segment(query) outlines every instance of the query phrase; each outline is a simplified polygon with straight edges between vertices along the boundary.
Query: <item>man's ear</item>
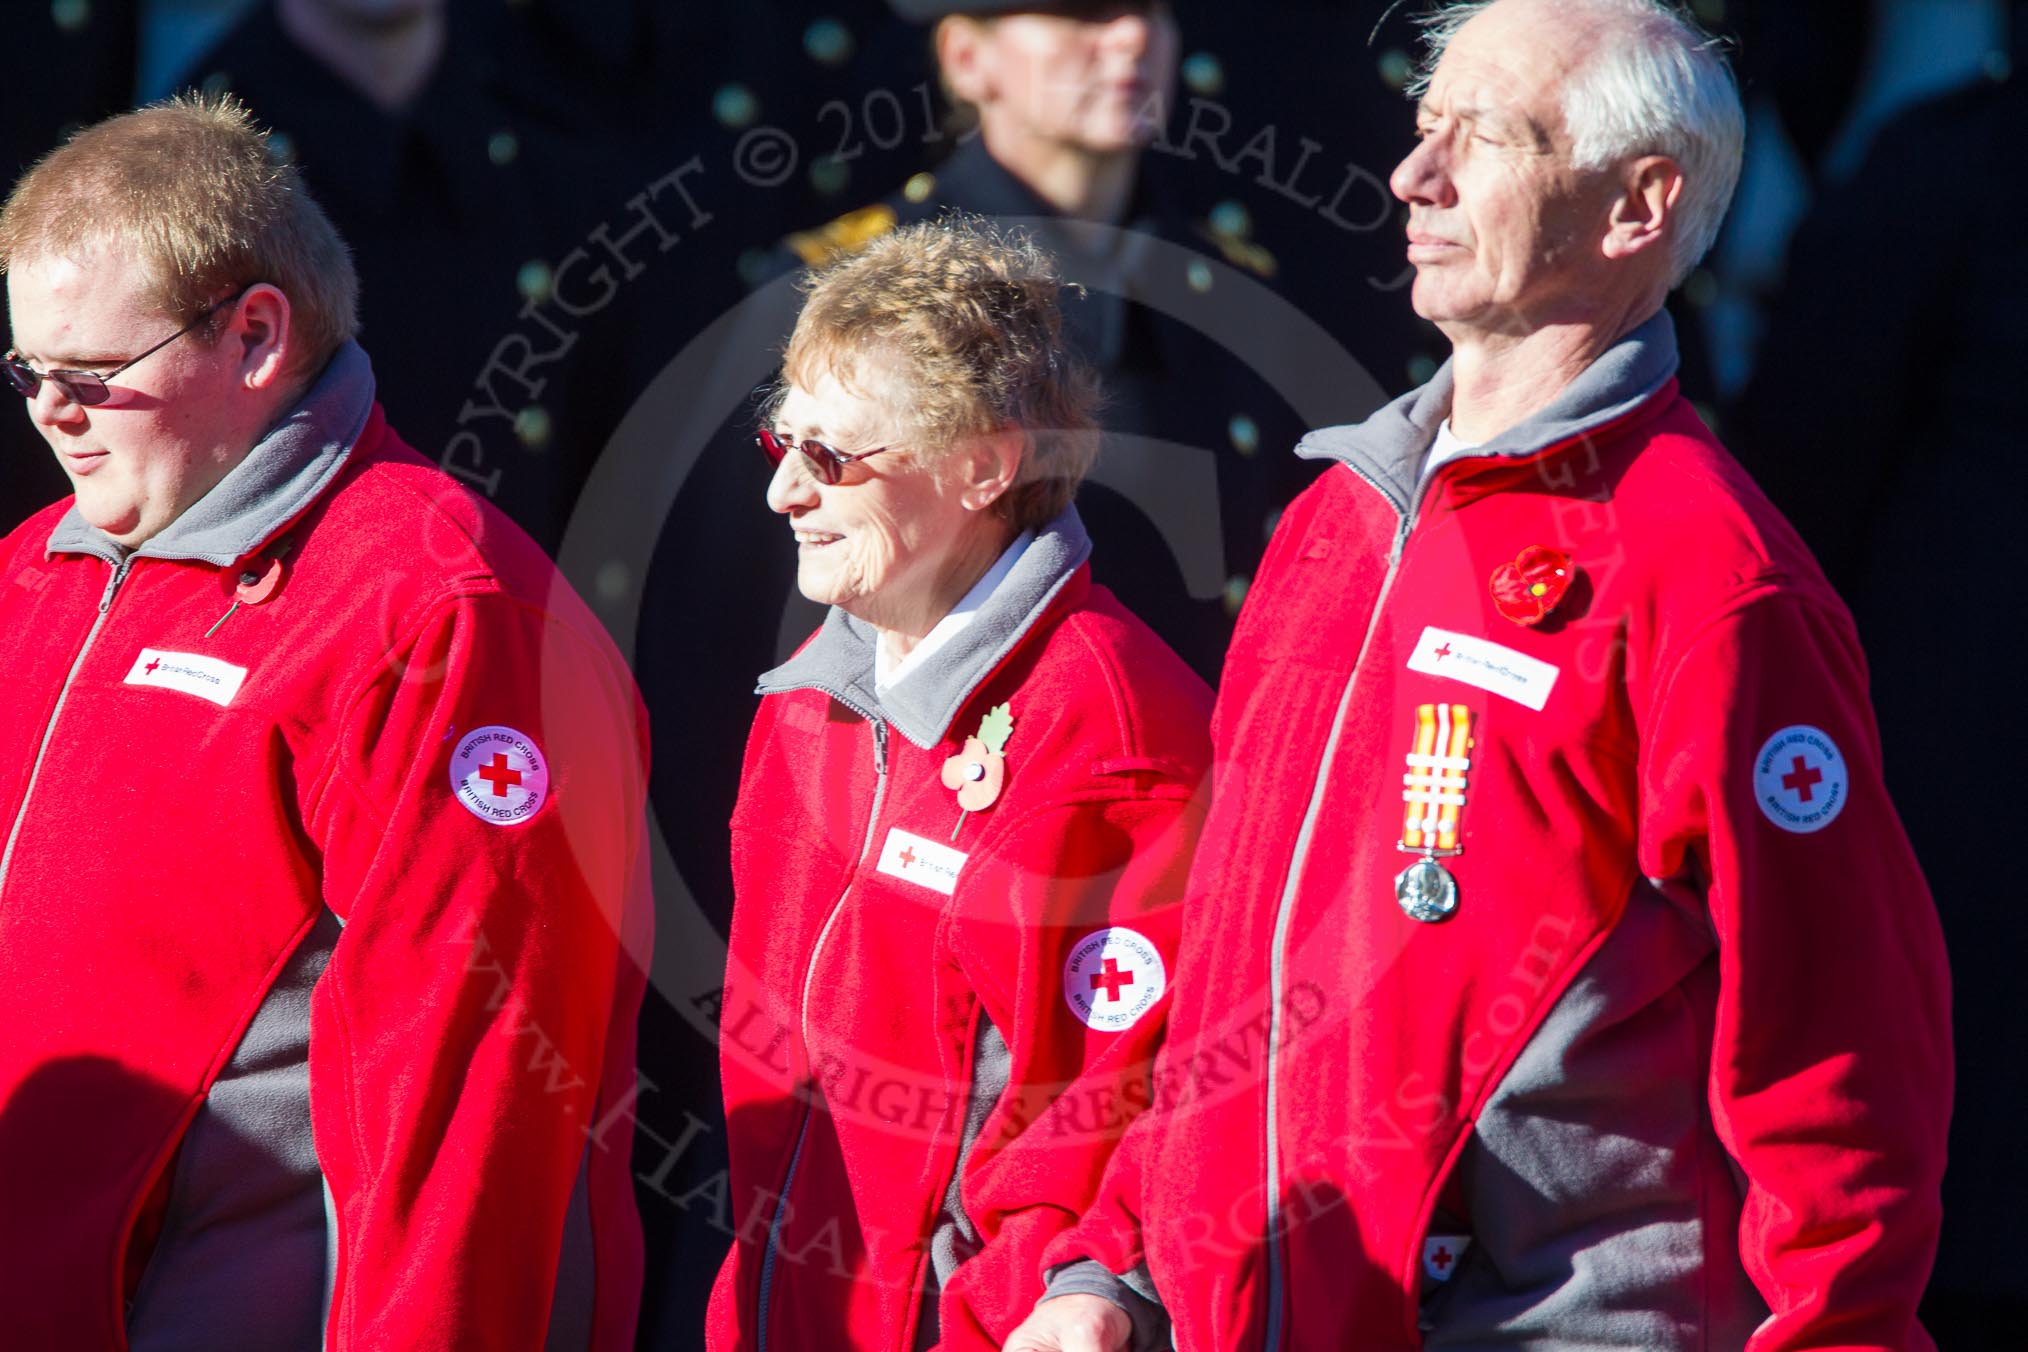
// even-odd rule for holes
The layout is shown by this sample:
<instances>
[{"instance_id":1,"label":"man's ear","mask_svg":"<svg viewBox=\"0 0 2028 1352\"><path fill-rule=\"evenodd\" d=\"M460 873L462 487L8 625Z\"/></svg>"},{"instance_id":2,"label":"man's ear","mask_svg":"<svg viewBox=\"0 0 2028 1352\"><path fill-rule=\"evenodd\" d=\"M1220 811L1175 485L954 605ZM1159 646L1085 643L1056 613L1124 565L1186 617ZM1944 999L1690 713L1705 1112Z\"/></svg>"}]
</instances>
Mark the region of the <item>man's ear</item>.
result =
<instances>
[{"instance_id":1,"label":"man's ear","mask_svg":"<svg viewBox=\"0 0 2028 1352\"><path fill-rule=\"evenodd\" d=\"M258 283L250 287L232 309L230 321L221 341L237 346L241 378L250 390L272 389L283 377L293 353L291 338L291 305L286 295L272 284Z\"/></svg>"},{"instance_id":2,"label":"man's ear","mask_svg":"<svg viewBox=\"0 0 2028 1352\"><path fill-rule=\"evenodd\" d=\"M1674 232L1676 211L1685 182L1681 167L1669 156L1652 155L1638 158L1628 165L1621 180L1621 191L1611 206L1603 248L1607 258L1628 258L1650 248L1666 248Z\"/></svg>"},{"instance_id":3,"label":"man's ear","mask_svg":"<svg viewBox=\"0 0 2028 1352\"><path fill-rule=\"evenodd\" d=\"M961 504L971 511L987 510L1000 500L1018 480L1027 444L1026 434L1019 429L1005 429L971 439L959 452L959 495Z\"/></svg>"},{"instance_id":4,"label":"man's ear","mask_svg":"<svg viewBox=\"0 0 2028 1352\"><path fill-rule=\"evenodd\" d=\"M987 28L977 20L961 15L952 15L940 20L934 34L935 57L943 80L951 96L961 102L977 106L986 101L991 88L990 58L986 50Z\"/></svg>"}]
</instances>

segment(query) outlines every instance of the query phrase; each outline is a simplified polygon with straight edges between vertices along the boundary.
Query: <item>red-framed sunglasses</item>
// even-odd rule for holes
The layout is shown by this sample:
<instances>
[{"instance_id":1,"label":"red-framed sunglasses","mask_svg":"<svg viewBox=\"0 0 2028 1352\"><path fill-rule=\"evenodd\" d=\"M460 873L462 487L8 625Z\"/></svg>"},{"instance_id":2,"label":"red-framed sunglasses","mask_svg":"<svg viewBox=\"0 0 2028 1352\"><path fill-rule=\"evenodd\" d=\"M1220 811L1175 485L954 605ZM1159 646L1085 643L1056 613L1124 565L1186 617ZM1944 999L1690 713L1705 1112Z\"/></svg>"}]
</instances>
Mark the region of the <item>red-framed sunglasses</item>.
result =
<instances>
[{"instance_id":1,"label":"red-framed sunglasses","mask_svg":"<svg viewBox=\"0 0 2028 1352\"><path fill-rule=\"evenodd\" d=\"M810 462L815 477L826 486L840 483L845 465L872 457L891 448L883 447L854 454L843 453L816 439L806 439L798 443L779 436L769 428L763 427L756 432L755 440L771 467L778 467L791 449L799 450Z\"/></svg>"}]
</instances>

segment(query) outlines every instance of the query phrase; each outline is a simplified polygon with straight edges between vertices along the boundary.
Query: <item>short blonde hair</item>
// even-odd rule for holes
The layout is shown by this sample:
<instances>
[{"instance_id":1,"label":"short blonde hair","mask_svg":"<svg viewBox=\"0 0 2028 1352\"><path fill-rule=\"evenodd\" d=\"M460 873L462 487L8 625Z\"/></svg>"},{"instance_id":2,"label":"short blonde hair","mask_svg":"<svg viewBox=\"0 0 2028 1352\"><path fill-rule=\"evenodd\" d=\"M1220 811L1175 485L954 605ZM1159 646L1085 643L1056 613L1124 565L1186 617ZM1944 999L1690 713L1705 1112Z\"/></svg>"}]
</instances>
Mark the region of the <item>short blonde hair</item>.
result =
<instances>
[{"instance_id":1,"label":"short blonde hair","mask_svg":"<svg viewBox=\"0 0 2028 1352\"><path fill-rule=\"evenodd\" d=\"M277 157L247 108L232 97L186 94L88 126L43 158L20 179L0 210L0 273L44 257L76 258L100 246L138 260L150 275L155 303L176 322L188 322L217 301L262 281L289 297L296 371L316 371L357 331L357 279L348 249L293 167Z\"/></svg>"},{"instance_id":2,"label":"short blonde hair","mask_svg":"<svg viewBox=\"0 0 2028 1352\"><path fill-rule=\"evenodd\" d=\"M915 437L933 447L1015 428L1027 439L1020 476L1003 500L1005 513L1021 530L1039 527L1066 508L1096 457L1098 384L1089 367L1072 355L1064 337L1059 295L1062 284L1054 260L1025 234L1003 231L977 216L953 215L894 231L805 279L806 300L784 355L783 374L807 389L825 371L863 389L879 378L890 410Z\"/></svg>"}]
</instances>

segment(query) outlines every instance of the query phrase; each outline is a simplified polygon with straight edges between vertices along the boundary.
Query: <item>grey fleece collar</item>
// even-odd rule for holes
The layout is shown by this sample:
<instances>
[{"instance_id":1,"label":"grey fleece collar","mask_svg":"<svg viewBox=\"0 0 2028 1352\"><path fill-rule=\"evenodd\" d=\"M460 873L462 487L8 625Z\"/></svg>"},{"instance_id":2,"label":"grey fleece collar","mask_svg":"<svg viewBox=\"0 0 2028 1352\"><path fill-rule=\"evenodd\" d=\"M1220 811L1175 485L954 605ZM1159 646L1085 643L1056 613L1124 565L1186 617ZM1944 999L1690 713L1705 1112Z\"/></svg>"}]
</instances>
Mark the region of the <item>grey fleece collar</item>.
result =
<instances>
[{"instance_id":1,"label":"grey fleece collar","mask_svg":"<svg viewBox=\"0 0 2028 1352\"><path fill-rule=\"evenodd\" d=\"M1525 456L1621 417L1649 399L1674 374L1679 361L1673 323L1666 311L1659 311L1614 344L1562 390L1548 406L1460 459ZM1299 457L1343 461L1380 490L1404 516L1415 499L1425 455L1452 403L1454 375L1452 362L1448 359L1428 383L1390 402L1361 423L1311 431L1295 448Z\"/></svg>"},{"instance_id":2,"label":"grey fleece collar","mask_svg":"<svg viewBox=\"0 0 2028 1352\"><path fill-rule=\"evenodd\" d=\"M802 689L820 690L866 718L889 723L917 748L930 749L943 740L953 719L975 691L1025 637L1090 553L1090 543L1074 506L1041 527L1009 573L960 633L882 697L875 690L876 633L873 627L833 607L815 637L793 659L760 676L756 693L767 696Z\"/></svg>"},{"instance_id":3,"label":"grey fleece collar","mask_svg":"<svg viewBox=\"0 0 2028 1352\"><path fill-rule=\"evenodd\" d=\"M223 567L250 554L317 499L342 466L368 423L376 393L370 361L358 344L348 341L336 353L300 403L264 434L244 460L174 522L133 551L134 557L203 561ZM122 547L85 521L73 503L48 538L46 554L85 553L116 562L126 554Z\"/></svg>"}]
</instances>

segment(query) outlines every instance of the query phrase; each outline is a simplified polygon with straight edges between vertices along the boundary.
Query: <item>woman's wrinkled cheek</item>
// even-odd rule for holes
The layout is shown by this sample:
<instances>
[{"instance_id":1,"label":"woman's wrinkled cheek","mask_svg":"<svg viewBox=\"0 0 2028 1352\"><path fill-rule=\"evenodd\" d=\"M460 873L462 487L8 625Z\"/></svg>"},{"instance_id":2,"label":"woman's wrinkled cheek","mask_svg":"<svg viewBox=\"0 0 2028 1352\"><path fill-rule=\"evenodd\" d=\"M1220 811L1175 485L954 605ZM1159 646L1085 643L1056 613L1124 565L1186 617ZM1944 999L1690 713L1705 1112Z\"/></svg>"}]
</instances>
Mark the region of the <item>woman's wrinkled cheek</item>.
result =
<instances>
[{"instance_id":1,"label":"woman's wrinkled cheek","mask_svg":"<svg viewBox=\"0 0 2028 1352\"><path fill-rule=\"evenodd\" d=\"M893 520L883 517L866 523L852 538L853 552L848 558L842 578L852 595L871 596L894 577L903 550L896 524Z\"/></svg>"}]
</instances>

